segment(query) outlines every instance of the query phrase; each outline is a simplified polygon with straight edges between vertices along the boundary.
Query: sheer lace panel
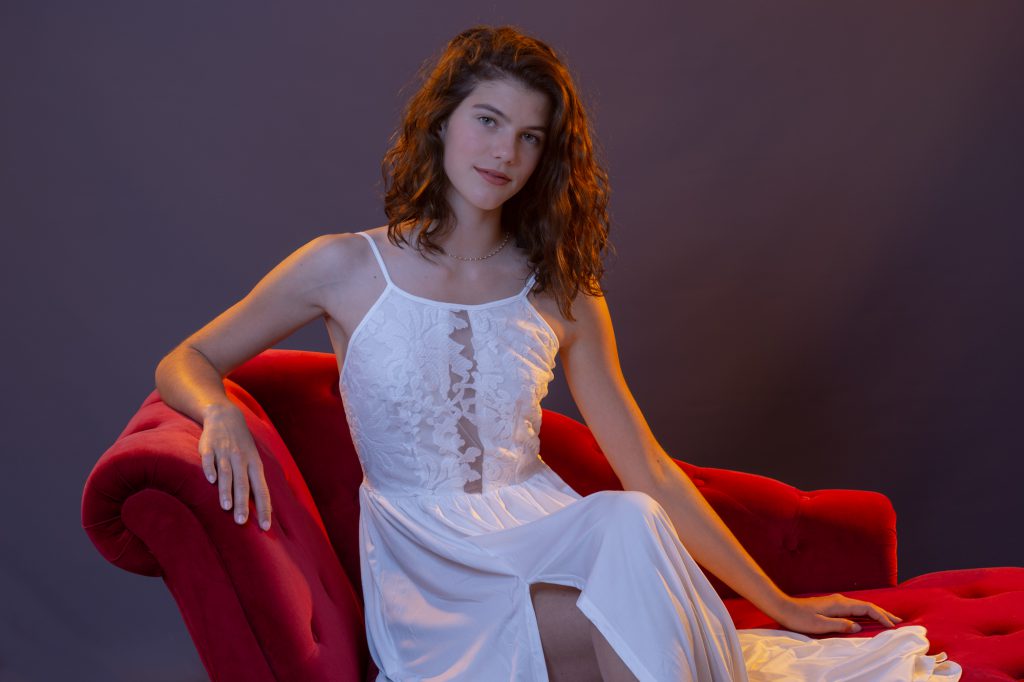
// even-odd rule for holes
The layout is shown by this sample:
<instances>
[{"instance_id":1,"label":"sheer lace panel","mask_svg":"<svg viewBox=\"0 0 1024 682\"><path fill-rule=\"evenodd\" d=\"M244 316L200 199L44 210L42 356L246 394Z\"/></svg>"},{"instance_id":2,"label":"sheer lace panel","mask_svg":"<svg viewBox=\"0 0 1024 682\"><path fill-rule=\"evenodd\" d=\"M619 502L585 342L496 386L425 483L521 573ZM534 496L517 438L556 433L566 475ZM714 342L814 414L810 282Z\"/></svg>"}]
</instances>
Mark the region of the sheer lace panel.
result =
<instances>
[{"instance_id":1,"label":"sheer lace panel","mask_svg":"<svg viewBox=\"0 0 1024 682\"><path fill-rule=\"evenodd\" d=\"M351 335L338 382L350 431L368 487L392 497L457 494L482 494L526 479L543 466L539 455L540 403L552 378L558 347L557 338L524 295L476 306L464 306L411 297L389 284Z\"/></svg>"},{"instance_id":2,"label":"sheer lace panel","mask_svg":"<svg viewBox=\"0 0 1024 682\"><path fill-rule=\"evenodd\" d=\"M482 455L484 448L480 438L478 428L477 392L474 377L478 375L472 342L473 338L472 325L467 311L459 310L452 313L456 319L450 338L462 348L454 361L450 366L451 380L448 398L459 416L456 426L461 437L459 448L460 460L466 466L464 492L481 492L483 487L482 474Z\"/></svg>"}]
</instances>

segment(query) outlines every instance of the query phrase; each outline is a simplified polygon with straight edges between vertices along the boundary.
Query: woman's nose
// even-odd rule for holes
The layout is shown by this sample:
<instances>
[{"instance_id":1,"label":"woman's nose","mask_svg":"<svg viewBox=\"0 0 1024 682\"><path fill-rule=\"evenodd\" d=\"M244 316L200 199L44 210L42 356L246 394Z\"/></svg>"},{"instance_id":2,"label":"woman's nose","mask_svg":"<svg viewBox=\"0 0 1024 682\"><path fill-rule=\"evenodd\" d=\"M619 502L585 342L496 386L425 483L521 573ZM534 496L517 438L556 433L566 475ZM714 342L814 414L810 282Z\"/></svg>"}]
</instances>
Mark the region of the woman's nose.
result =
<instances>
[{"instance_id":1,"label":"woman's nose","mask_svg":"<svg viewBox=\"0 0 1024 682\"><path fill-rule=\"evenodd\" d=\"M514 140L504 135L498 135L494 141L493 152L495 158L504 160L510 164L514 163L516 154L516 149Z\"/></svg>"}]
</instances>

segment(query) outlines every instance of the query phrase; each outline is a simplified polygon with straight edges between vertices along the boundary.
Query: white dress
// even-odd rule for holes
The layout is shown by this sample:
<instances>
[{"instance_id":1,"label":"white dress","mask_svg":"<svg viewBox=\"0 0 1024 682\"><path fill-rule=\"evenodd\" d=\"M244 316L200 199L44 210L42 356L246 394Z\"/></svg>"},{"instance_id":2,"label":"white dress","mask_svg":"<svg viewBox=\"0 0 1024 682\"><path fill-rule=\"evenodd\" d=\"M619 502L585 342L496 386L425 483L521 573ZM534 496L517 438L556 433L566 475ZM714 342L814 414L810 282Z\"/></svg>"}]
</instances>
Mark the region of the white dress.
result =
<instances>
[{"instance_id":1,"label":"white dress","mask_svg":"<svg viewBox=\"0 0 1024 682\"><path fill-rule=\"evenodd\" d=\"M539 457L540 401L546 395L558 348L557 336L527 298L535 276L515 296L476 305L448 303L417 296L395 286L373 237L359 233L369 241L387 285L350 337L339 381L346 417L361 464L359 540L366 627L370 653L381 672L376 682L440 681L491 682L549 680L529 589L535 581L578 587L578 606L641 682L777 680L957 680L961 669L942 655L928 656L924 627L900 627L872 637L816 639L782 630L736 630L725 606L678 537L663 507L640 491L602 491L582 498Z\"/></svg>"}]
</instances>

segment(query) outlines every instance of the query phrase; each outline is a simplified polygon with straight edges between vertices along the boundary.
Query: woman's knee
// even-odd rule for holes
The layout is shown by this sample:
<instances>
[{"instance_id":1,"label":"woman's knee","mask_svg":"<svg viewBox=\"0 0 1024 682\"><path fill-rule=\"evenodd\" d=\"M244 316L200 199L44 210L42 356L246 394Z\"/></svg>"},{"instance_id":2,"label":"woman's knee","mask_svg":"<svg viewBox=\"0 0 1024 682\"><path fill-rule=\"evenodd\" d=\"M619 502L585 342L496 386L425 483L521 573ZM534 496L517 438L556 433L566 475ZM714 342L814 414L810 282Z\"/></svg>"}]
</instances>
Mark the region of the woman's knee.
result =
<instances>
[{"instance_id":1,"label":"woman's knee","mask_svg":"<svg viewBox=\"0 0 1024 682\"><path fill-rule=\"evenodd\" d=\"M611 490L599 492L607 498L607 504L612 518L630 521L639 520L646 521L646 519L654 515L665 514L663 507L654 497L645 492L637 490Z\"/></svg>"}]
</instances>

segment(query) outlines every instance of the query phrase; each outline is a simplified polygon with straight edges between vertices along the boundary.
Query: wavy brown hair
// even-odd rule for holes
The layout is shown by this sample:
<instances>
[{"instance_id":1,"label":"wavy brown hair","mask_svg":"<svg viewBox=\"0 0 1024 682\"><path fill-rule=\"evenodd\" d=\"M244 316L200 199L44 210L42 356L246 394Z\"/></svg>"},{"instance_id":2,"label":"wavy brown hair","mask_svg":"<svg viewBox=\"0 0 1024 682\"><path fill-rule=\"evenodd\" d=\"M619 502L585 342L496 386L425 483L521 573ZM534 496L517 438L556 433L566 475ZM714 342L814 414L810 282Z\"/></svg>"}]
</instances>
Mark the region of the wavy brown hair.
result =
<instances>
[{"instance_id":1,"label":"wavy brown hair","mask_svg":"<svg viewBox=\"0 0 1024 682\"><path fill-rule=\"evenodd\" d=\"M385 189L384 200L389 239L394 244L409 243L402 231L418 227L415 247L421 252L442 252L432 236L447 234L454 226L454 217L445 196L450 183L443 167L443 142L438 131L452 112L481 82L510 79L547 96L551 105L551 120L539 163L523 188L502 205L501 228L511 233L517 245L526 251L537 277L534 291L551 290L563 315L572 321L571 304L581 290L591 295L603 295L599 283L604 273L603 251L615 251L608 239L610 224L608 209L610 191L608 175L598 159L587 116L570 73L553 48L511 26L474 26L453 37L438 58L428 60L420 69L422 84L406 104L400 128L393 134L381 165Z\"/></svg>"}]
</instances>

